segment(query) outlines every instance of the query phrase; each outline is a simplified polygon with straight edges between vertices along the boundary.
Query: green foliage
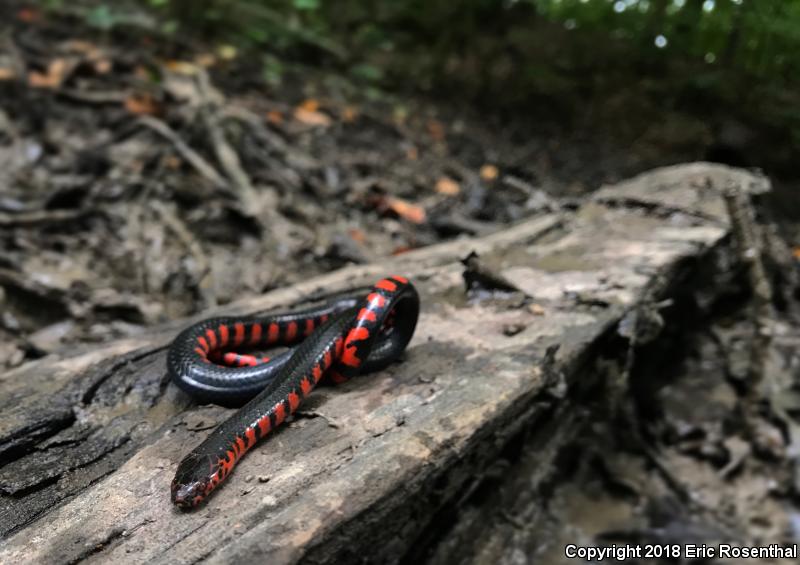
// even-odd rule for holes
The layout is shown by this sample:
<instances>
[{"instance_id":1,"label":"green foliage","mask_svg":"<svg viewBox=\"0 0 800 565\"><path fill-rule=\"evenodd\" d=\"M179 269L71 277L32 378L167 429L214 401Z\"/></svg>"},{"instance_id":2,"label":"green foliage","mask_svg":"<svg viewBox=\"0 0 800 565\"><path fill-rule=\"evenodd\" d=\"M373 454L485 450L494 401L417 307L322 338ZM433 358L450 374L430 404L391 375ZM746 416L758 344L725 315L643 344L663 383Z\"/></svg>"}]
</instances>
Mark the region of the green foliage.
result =
<instances>
[{"instance_id":1,"label":"green foliage","mask_svg":"<svg viewBox=\"0 0 800 565\"><path fill-rule=\"evenodd\" d=\"M600 62L601 66L624 67L659 59L726 66L762 77L777 78L794 74L800 61L800 0L504 0L472 0L465 2L438 0L395 2L388 0L343 0L324 2L320 0L137 0L121 2L83 0L72 4L83 6L87 23L106 30L127 21L135 4L151 10L161 23L172 22L174 33L197 34L246 47L267 47L272 53L315 49L342 62L360 65L355 74L372 81L391 77L395 73L379 70L388 63L399 64L405 79L409 66L418 67L420 77L436 81L438 77L422 77L427 72L446 78L466 60L474 58L477 65L491 65L503 50L525 65L555 64L562 71ZM555 61L537 58L555 39L558 48ZM66 6L64 0L40 0L46 7ZM625 58L616 58L621 50Z\"/></svg>"},{"instance_id":2,"label":"green foliage","mask_svg":"<svg viewBox=\"0 0 800 565\"><path fill-rule=\"evenodd\" d=\"M737 105L763 113L769 120L799 122L794 113L784 111L788 99L795 103L800 50L800 0L470 0L462 3L449 0L342 0L323 2L319 0L129 0L125 3L107 0L84 0L86 22L104 30L125 22L132 4L149 11L163 32L194 36L236 46L240 53L256 52L263 62L263 77L268 84L279 85L287 59L332 63L367 85L397 84L449 93L456 90L460 99L475 97L499 105L513 105L544 97L560 102L570 99L616 96L627 85L649 80L649 94L667 105L693 103L703 108L728 109ZM41 0L50 4L63 4L63 0Z\"/></svg>"},{"instance_id":3,"label":"green foliage","mask_svg":"<svg viewBox=\"0 0 800 565\"><path fill-rule=\"evenodd\" d=\"M293 7L298 10L317 10L320 6L319 0L293 0Z\"/></svg>"},{"instance_id":4,"label":"green foliage","mask_svg":"<svg viewBox=\"0 0 800 565\"><path fill-rule=\"evenodd\" d=\"M266 54L262 60L262 77L266 83L272 86L278 86L281 84L285 70L284 66L280 59L272 55Z\"/></svg>"},{"instance_id":5,"label":"green foliage","mask_svg":"<svg viewBox=\"0 0 800 565\"><path fill-rule=\"evenodd\" d=\"M114 27L117 23L116 17L109 6L105 5L101 5L87 12L86 19L87 23L92 26L101 29L108 30Z\"/></svg>"}]
</instances>

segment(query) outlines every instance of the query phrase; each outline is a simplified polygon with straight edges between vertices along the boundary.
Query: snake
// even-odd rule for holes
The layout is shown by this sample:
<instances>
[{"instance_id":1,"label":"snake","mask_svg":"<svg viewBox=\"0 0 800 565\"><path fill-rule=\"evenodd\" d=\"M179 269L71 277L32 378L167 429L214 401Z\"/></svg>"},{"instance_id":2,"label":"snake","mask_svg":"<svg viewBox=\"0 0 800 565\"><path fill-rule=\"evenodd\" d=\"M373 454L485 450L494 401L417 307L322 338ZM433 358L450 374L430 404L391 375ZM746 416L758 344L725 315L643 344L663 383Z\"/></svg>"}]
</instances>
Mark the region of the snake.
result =
<instances>
[{"instance_id":1,"label":"snake","mask_svg":"<svg viewBox=\"0 0 800 565\"><path fill-rule=\"evenodd\" d=\"M208 437L181 460L171 485L171 501L181 509L200 506L230 474L243 455L284 422L321 381L344 382L359 374L383 369L401 357L412 337L419 317L420 299L414 286L406 277L395 275L381 279L364 294L343 296L317 307L262 316L216 317L195 323L179 333L167 352L167 371L173 383L199 401L241 407L211 432ZM268 357L242 352L280 345L292 346L278 355Z\"/></svg>"}]
</instances>

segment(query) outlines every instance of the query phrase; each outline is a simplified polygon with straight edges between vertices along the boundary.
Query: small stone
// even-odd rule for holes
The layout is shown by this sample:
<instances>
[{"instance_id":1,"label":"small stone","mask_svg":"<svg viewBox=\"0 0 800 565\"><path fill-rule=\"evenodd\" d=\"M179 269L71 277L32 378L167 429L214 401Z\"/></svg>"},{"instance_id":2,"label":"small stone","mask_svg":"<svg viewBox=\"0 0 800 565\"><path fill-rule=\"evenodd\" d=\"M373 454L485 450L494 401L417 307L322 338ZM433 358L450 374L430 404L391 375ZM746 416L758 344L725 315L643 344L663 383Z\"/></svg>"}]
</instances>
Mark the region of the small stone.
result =
<instances>
[{"instance_id":1,"label":"small stone","mask_svg":"<svg viewBox=\"0 0 800 565\"><path fill-rule=\"evenodd\" d=\"M509 337L516 335L522 332L526 327L524 324L516 323L511 323L503 325L503 334Z\"/></svg>"},{"instance_id":2,"label":"small stone","mask_svg":"<svg viewBox=\"0 0 800 565\"><path fill-rule=\"evenodd\" d=\"M533 314L538 316L542 316L545 315L545 311L543 307L539 304L535 303L531 303L533 304L528 305L528 311Z\"/></svg>"}]
</instances>

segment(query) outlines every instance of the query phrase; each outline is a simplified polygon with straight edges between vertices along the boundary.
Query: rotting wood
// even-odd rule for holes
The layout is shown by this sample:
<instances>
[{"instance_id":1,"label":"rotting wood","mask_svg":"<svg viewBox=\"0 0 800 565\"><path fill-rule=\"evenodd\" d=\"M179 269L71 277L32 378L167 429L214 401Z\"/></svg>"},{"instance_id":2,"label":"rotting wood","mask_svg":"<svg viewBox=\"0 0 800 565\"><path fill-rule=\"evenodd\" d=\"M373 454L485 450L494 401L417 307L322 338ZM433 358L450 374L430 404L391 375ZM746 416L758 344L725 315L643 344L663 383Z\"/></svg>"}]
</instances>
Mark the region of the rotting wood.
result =
<instances>
[{"instance_id":1,"label":"rotting wood","mask_svg":"<svg viewBox=\"0 0 800 565\"><path fill-rule=\"evenodd\" d=\"M720 191L732 178L755 193L769 189L766 179L719 165L695 164L662 169L601 190L576 211L540 216L493 235L450 242L373 264L348 268L224 308L227 313L246 313L284 306L324 293L367 284L388 272L409 275L419 287L424 302L420 324L403 363L335 388L315 390L294 420L248 454L224 486L198 512L180 513L169 501L169 485L178 461L230 412L220 407L198 406L165 379L164 352L179 323L140 337L37 361L0 376L0 530L0 562L226 563L242 559L273 563L307 562L396 561L424 536L425 526L464 491L516 431L558 414L568 423L569 397L550 393L553 382L541 370L548 347L559 345L556 364L570 386L575 386L585 361L595 353L595 346L644 295L669 283L727 235L727 219ZM537 303L537 309L465 303L460 260L472 251ZM562 433L536 438L545 453L556 454ZM502 329L512 323L525 329L509 337ZM543 457L543 469L553 462Z\"/></svg>"}]
</instances>

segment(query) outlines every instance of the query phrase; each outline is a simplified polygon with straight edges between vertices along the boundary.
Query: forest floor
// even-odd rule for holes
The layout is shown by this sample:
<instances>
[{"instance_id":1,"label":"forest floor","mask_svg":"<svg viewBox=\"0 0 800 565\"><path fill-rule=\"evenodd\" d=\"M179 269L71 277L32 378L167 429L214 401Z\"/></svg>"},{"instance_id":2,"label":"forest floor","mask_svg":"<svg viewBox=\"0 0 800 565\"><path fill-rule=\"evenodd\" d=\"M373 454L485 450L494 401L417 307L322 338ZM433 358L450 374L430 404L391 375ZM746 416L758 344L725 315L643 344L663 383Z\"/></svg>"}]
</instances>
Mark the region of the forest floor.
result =
<instances>
[{"instance_id":1,"label":"forest floor","mask_svg":"<svg viewBox=\"0 0 800 565\"><path fill-rule=\"evenodd\" d=\"M183 317L248 294L260 293L351 263L362 263L466 234L484 235L554 204L553 198L570 199L625 176L681 158L658 153L638 154L591 137L524 120L508 123L472 112L459 112L444 104L383 93L367 99L358 86L322 69L301 69L287 74L282 87L267 87L246 63L217 53L181 51L179 59L170 55L171 48L126 35L101 39L71 22L28 12L12 16L0 62L0 184L0 236L3 240L0 277L6 296L0 366L11 367L65 346L131 335L161 321Z\"/></svg>"},{"instance_id":2,"label":"forest floor","mask_svg":"<svg viewBox=\"0 0 800 565\"><path fill-rule=\"evenodd\" d=\"M179 51L144 37L106 35L101 39L67 19L53 19L33 11L8 15L0 51L0 366L6 370L46 355L147 331L149 326L194 314L353 263L363 263L466 234L481 236L545 209L562 206L603 185L656 166L703 157L696 144L673 143L658 132L634 145L530 118L497 118L436 101L364 90L332 72L310 68L289 72L281 86L266 86L257 72L230 52ZM653 443L666 445L661 465L674 470L652 477L653 458L602 449L615 430L594 426L591 455L571 465L564 483L553 487L551 508L540 516L502 514L480 535L468 536L471 555L495 555L492 544L509 528L517 538L533 522L540 531L514 543L525 554L543 551L543 531L571 532L550 538L551 548L571 540L699 541L735 533L753 543L800 538L800 517L786 502L793 490L792 459L785 448L751 458L752 447L729 435L724 424L737 393L733 354L748 340L747 296L728 295L725 308L713 310L663 350L678 359L657 369L667 386L658 390L659 408L648 425ZM443 563L469 530L469 518L426 545L426 558ZM500 499L530 463L524 449L510 457L495 484ZM478 517L490 503L481 492L467 502ZM662 493L675 490L673 472L692 504ZM724 512L736 515L735 528L716 520ZM657 371L645 363L637 372ZM698 507L703 517L689 520Z\"/></svg>"}]
</instances>

